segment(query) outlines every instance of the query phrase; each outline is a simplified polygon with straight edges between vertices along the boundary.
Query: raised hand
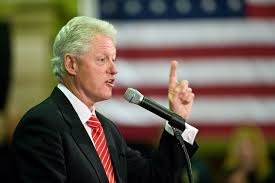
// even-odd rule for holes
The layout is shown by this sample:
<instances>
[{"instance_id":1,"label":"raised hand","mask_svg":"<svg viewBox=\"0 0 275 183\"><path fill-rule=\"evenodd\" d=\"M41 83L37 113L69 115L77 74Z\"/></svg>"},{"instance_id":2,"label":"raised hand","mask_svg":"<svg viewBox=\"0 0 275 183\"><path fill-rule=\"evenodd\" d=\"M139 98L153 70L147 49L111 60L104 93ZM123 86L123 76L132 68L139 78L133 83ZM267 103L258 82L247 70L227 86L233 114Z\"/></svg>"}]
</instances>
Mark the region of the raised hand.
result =
<instances>
[{"instance_id":1,"label":"raised hand","mask_svg":"<svg viewBox=\"0 0 275 183\"><path fill-rule=\"evenodd\" d=\"M193 92L192 94L192 90L189 86L188 87L189 83L187 80L182 80L178 82L176 70L177 70L177 61L172 61L171 64L169 80L168 89L168 95L169 105L170 109L187 120L187 119L191 112L194 99L195 96Z\"/></svg>"}]
</instances>

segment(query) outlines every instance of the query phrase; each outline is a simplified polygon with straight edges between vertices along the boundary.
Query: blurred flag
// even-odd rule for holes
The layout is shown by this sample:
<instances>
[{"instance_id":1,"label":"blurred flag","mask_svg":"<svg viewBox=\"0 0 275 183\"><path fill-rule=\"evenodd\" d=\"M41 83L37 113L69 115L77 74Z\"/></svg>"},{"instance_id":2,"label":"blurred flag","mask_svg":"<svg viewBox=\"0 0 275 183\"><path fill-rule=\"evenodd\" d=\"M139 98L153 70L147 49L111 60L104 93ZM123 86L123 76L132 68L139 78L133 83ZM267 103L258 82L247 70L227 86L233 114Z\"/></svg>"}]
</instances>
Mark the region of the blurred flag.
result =
<instances>
[{"instance_id":1,"label":"blurred flag","mask_svg":"<svg viewBox=\"0 0 275 183\"><path fill-rule=\"evenodd\" d=\"M119 71L114 92L114 96L112 100L104 102L98 104L98 109L116 122L128 140L150 140L158 134L160 127L164 125L165 121L145 110L124 100L122 96L128 87L136 88L143 94L152 98L167 106L167 85L171 60L178 60L178 80L184 79L188 80L196 96L189 122L200 129L200 135L226 136L234 126L244 124L255 124L261 127L269 137L275 134L275 0L99 0L98 4L100 8L100 17L113 23L118 31L118 57L117 62Z\"/></svg>"}]
</instances>

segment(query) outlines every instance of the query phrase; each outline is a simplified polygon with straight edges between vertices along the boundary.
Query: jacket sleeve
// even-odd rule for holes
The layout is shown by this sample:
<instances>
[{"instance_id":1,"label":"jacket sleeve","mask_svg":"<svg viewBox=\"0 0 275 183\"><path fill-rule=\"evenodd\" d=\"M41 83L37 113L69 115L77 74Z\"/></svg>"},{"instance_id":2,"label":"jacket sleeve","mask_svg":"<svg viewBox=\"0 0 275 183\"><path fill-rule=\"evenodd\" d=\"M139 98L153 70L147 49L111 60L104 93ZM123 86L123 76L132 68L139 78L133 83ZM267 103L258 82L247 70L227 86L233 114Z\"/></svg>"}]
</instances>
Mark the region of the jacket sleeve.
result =
<instances>
[{"instance_id":1,"label":"jacket sleeve","mask_svg":"<svg viewBox=\"0 0 275 183\"><path fill-rule=\"evenodd\" d=\"M126 182L133 183L147 183L145 182L160 183L175 182L178 174L186 164L186 159L184 153L180 144L175 137L164 131L161 138L159 148L152 154L151 158L145 158L138 152L128 148L127 153L128 181ZM190 159L198 147L196 143L192 145L185 143Z\"/></svg>"},{"instance_id":2,"label":"jacket sleeve","mask_svg":"<svg viewBox=\"0 0 275 183\"><path fill-rule=\"evenodd\" d=\"M27 118L29 119L24 118L20 123L15 131L13 138L12 147L14 153L16 170L15 171L17 174L17 182L28 183L35 183L39 182L41 183L45 182L50 183L62 183L66 181L66 170L63 150L62 145L62 141L60 135L52 129L43 126L43 122L38 120Z\"/></svg>"}]
</instances>

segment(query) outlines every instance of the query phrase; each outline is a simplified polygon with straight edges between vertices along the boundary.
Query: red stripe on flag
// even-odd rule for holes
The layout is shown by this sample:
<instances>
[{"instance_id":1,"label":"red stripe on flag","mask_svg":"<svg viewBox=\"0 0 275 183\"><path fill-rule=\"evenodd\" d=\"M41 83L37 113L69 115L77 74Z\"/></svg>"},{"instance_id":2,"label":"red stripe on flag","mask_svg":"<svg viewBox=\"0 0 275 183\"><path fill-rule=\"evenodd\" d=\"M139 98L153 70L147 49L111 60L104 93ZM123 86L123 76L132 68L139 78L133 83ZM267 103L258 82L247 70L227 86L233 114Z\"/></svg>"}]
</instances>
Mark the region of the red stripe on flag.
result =
<instances>
[{"instance_id":1,"label":"red stripe on flag","mask_svg":"<svg viewBox=\"0 0 275 183\"><path fill-rule=\"evenodd\" d=\"M250 4L246 4L245 10L245 14L250 17L257 18L275 18L275 4L264 4L258 5Z\"/></svg>"},{"instance_id":2,"label":"red stripe on flag","mask_svg":"<svg viewBox=\"0 0 275 183\"><path fill-rule=\"evenodd\" d=\"M193 125L200 130L198 136L205 137L217 136L220 137L229 137L233 131L235 129L244 126L256 126L261 129L266 137L271 138L275 138L275 121L261 122L262 124L258 123L260 122L257 123L258 125L254 125L256 124L256 122L251 121L247 122L241 122L233 124L232 125L232 121L231 124L222 121L220 124L220 125L215 124L211 124L211 122L208 122L208 124ZM227 124L222 124L225 123Z\"/></svg>"},{"instance_id":3,"label":"red stripe on flag","mask_svg":"<svg viewBox=\"0 0 275 183\"><path fill-rule=\"evenodd\" d=\"M155 140L161 133L163 129L163 127L158 125L152 126L145 126L147 127L142 126L124 125L118 125L121 132L125 139L130 142L144 142L149 143Z\"/></svg>"},{"instance_id":4,"label":"red stripe on flag","mask_svg":"<svg viewBox=\"0 0 275 183\"><path fill-rule=\"evenodd\" d=\"M153 142L162 133L164 126L154 125L156 126L136 126L118 125L121 132L127 141L132 142ZM233 124L232 122L222 122L220 123L221 125L214 124L210 122L196 123L194 126L198 129L199 129L198 137L216 137L227 138L232 134L233 130L241 126L254 126L252 125L256 123L252 121L248 121L250 122L241 122ZM266 137L270 139L275 138L275 121L268 121L270 122L265 122L264 121L262 125L257 125L263 132L265 136ZM150 122L147 123L150 124Z\"/></svg>"},{"instance_id":5,"label":"red stripe on flag","mask_svg":"<svg viewBox=\"0 0 275 183\"><path fill-rule=\"evenodd\" d=\"M251 56L271 57L275 57L275 45L254 45L240 46L238 45L224 46L220 46L212 47L208 46L202 47L177 48L118 48L118 57L123 58L136 58L134 59L143 58L148 58L146 59L155 58L169 58L173 57L194 58L220 57L235 57L246 56L253 57Z\"/></svg>"},{"instance_id":6,"label":"red stripe on flag","mask_svg":"<svg viewBox=\"0 0 275 183\"><path fill-rule=\"evenodd\" d=\"M230 86L223 86L219 85L211 86L209 85L201 87L199 86L191 86L194 93L198 96L232 96L232 95L237 96L254 96L265 97L274 96L275 92L275 85L262 85L258 83L254 84L256 85L247 85L236 86L238 85ZM138 90L143 94L147 96L166 96L167 94L167 87L159 86L155 86L153 87L149 87L135 88ZM113 95L118 96L120 96L124 94L127 88L121 87L115 87L113 90Z\"/></svg>"}]
</instances>

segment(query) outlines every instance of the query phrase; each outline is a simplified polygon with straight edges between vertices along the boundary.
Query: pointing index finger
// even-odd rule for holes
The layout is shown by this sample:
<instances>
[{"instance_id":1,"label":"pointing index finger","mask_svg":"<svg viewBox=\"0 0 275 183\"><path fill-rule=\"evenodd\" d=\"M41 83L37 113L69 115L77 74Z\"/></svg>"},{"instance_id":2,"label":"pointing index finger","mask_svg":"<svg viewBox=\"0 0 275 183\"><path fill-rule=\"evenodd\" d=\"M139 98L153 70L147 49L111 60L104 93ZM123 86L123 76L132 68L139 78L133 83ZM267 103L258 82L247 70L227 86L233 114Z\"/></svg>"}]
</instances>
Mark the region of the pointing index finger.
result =
<instances>
[{"instance_id":1,"label":"pointing index finger","mask_svg":"<svg viewBox=\"0 0 275 183\"><path fill-rule=\"evenodd\" d=\"M177 67L177 60L176 62L175 60L171 62L170 72L169 79L169 89L170 87L174 88L176 86L177 82L177 75L176 71Z\"/></svg>"}]
</instances>

